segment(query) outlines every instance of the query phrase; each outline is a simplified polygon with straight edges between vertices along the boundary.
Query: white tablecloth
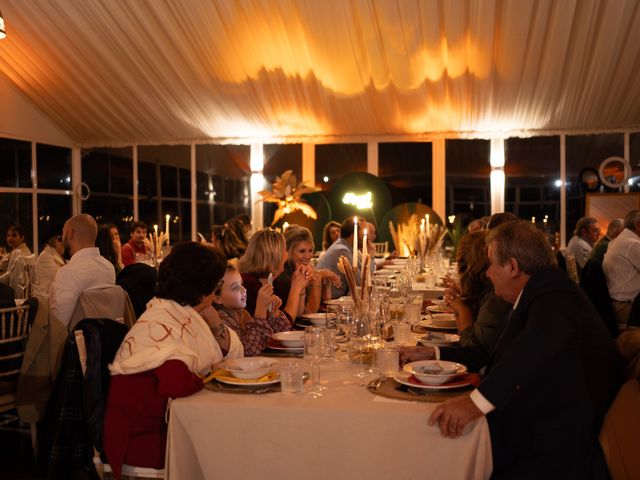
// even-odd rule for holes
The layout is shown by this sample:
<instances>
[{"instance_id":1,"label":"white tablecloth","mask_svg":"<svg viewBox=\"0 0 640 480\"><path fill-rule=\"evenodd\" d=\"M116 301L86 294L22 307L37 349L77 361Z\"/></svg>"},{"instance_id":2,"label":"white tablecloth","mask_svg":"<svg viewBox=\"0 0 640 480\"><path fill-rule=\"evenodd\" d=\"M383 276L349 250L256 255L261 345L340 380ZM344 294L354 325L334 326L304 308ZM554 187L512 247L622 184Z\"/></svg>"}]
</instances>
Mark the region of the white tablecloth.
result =
<instances>
[{"instance_id":1,"label":"white tablecloth","mask_svg":"<svg viewBox=\"0 0 640 480\"><path fill-rule=\"evenodd\" d=\"M237 394L203 391L190 397L174 400L171 405L167 451L167 478L172 480L300 478L304 480L321 479L425 479L481 479L490 477L492 462L488 427L484 417L472 424L465 435L455 440L442 437L437 428L428 426L427 419L436 404L388 400L370 393L349 374L357 367L335 360L322 364L322 381L330 387L323 397L315 399L306 394L288 395L279 393L257 394Z\"/></svg>"}]
</instances>

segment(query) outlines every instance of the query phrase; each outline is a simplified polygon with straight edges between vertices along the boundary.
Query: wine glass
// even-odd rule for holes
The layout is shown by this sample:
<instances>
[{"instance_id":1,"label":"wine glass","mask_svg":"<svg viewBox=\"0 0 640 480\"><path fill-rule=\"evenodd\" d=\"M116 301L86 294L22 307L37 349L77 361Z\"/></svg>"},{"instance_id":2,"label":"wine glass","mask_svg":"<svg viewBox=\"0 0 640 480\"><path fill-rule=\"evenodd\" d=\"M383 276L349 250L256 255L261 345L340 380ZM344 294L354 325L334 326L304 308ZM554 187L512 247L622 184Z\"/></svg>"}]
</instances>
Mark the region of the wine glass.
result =
<instances>
[{"instance_id":1,"label":"wine glass","mask_svg":"<svg viewBox=\"0 0 640 480\"><path fill-rule=\"evenodd\" d=\"M16 298L24 301L27 297L27 291L29 284L28 276L26 271L18 271L16 278L16 287L17 285Z\"/></svg>"},{"instance_id":2,"label":"wine glass","mask_svg":"<svg viewBox=\"0 0 640 480\"><path fill-rule=\"evenodd\" d=\"M367 374L364 364L365 357L370 350L369 326L367 316L363 313L362 313L355 316L351 328L351 332L349 344L349 348L351 352L352 359L359 359L360 369L352 375L361 380L360 384L364 386L364 379Z\"/></svg>"},{"instance_id":3,"label":"wine glass","mask_svg":"<svg viewBox=\"0 0 640 480\"><path fill-rule=\"evenodd\" d=\"M304 360L311 365L312 371L312 386L309 393L315 398L321 397L326 389L320 385L320 362L323 356L322 341L322 329L316 326L310 326L305 328L305 333L304 338L305 342L304 353Z\"/></svg>"}]
</instances>

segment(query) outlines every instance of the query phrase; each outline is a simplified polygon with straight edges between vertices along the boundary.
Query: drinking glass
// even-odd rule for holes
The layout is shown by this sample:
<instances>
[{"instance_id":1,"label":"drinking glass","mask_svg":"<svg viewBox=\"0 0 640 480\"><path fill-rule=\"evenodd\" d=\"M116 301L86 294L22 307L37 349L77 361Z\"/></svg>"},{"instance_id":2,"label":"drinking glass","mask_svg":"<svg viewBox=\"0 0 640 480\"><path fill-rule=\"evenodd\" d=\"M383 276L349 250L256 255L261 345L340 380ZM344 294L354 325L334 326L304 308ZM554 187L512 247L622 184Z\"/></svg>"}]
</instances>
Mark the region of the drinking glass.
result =
<instances>
[{"instance_id":1,"label":"drinking glass","mask_svg":"<svg viewBox=\"0 0 640 480\"><path fill-rule=\"evenodd\" d=\"M361 385L364 385L364 379L367 373L365 369L364 362L365 357L370 350L369 326L367 317L363 314L359 314L355 316L352 324L349 344L349 348L351 352L351 358L359 361L360 369L352 375L361 380Z\"/></svg>"},{"instance_id":2,"label":"drinking glass","mask_svg":"<svg viewBox=\"0 0 640 480\"><path fill-rule=\"evenodd\" d=\"M289 362L281 365L280 369L281 391L284 393L299 393L303 392L303 378L304 374L302 366L297 362Z\"/></svg>"},{"instance_id":3,"label":"drinking glass","mask_svg":"<svg viewBox=\"0 0 640 480\"><path fill-rule=\"evenodd\" d=\"M343 306L340 310L338 317L339 334L344 334L348 339L351 324L353 320L353 308L350 306Z\"/></svg>"},{"instance_id":4,"label":"drinking glass","mask_svg":"<svg viewBox=\"0 0 640 480\"><path fill-rule=\"evenodd\" d=\"M310 394L315 398L321 397L326 389L320 385L320 361L322 360L323 352L322 346L323 342L322 335L322 329L315 326L310 326L305 328L305 333L304 338L305 342L304 353L304 358L307 363L311 365L312 371L312 384Z\"/></svg>"}]
</instances>

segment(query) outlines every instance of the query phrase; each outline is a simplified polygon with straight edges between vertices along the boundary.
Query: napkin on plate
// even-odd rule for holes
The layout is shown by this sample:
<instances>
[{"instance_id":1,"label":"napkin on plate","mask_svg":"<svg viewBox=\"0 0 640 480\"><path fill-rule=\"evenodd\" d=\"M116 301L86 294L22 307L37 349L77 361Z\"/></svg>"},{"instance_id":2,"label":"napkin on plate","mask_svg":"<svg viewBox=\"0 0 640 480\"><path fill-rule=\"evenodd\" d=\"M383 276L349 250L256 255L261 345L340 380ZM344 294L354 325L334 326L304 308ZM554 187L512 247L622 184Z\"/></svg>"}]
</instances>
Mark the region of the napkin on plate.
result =
<instances>
[{"instance_id":1,"label":"napkin on plate","mask_svg":"<svg viewBox=\"0 0 640 480\"><path fill-rule=\"evenodd\" d=\"M271 372L259 378L251 380L247 380L238 378L230 374L227 370L222 369L218 369L213 372L203 379L203 382L206 383L214 379L220 379L234 383L255 383L268 382L274 380L277 376L277 372Z\"/></svg>"}]
</instances>

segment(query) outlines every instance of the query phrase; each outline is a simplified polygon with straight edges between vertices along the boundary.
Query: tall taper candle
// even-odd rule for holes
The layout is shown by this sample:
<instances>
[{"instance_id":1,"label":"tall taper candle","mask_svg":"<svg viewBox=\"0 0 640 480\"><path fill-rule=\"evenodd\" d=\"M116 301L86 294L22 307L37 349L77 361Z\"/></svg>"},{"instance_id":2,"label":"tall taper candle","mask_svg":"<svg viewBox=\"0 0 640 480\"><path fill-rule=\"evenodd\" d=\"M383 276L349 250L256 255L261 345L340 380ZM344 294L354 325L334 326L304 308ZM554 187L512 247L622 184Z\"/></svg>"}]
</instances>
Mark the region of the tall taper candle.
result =
<instances>
[{"instance_id":1,"label":"tall taper candle","mask_svg":"<svg viewBox=\"0 0 640 480\"><path fill-rule=\"evenodd\" d=\"M166 228L165 230L166 232L167 243L169 246L170 242L170 231L169 227L170 223L169 224L170 219L170 215L168 213L165 218L166 220Z\"/></svg>"},{"instance_id":2,"label":"tall taper candle","mask_svg":"<svg viewBox=\"0 0 640 480\"><path fill-rule=\"evenodd\" d=\"M426 214L426 224L427 230L426 228L427 236L428 237L430 238L430 229L429 214Z\"/></svg>"},{"instance_id":3,"label":"tall taper candle","mask_svg":"<svg viewBox=\"0 0 640 480\"><path fill-rule=\"evenodd\" d=\"M353 245L353 256L352 263L354 270L357 270L358 264L358 217L354 215L354 222Z\"/></svg>"}]
</instances>

